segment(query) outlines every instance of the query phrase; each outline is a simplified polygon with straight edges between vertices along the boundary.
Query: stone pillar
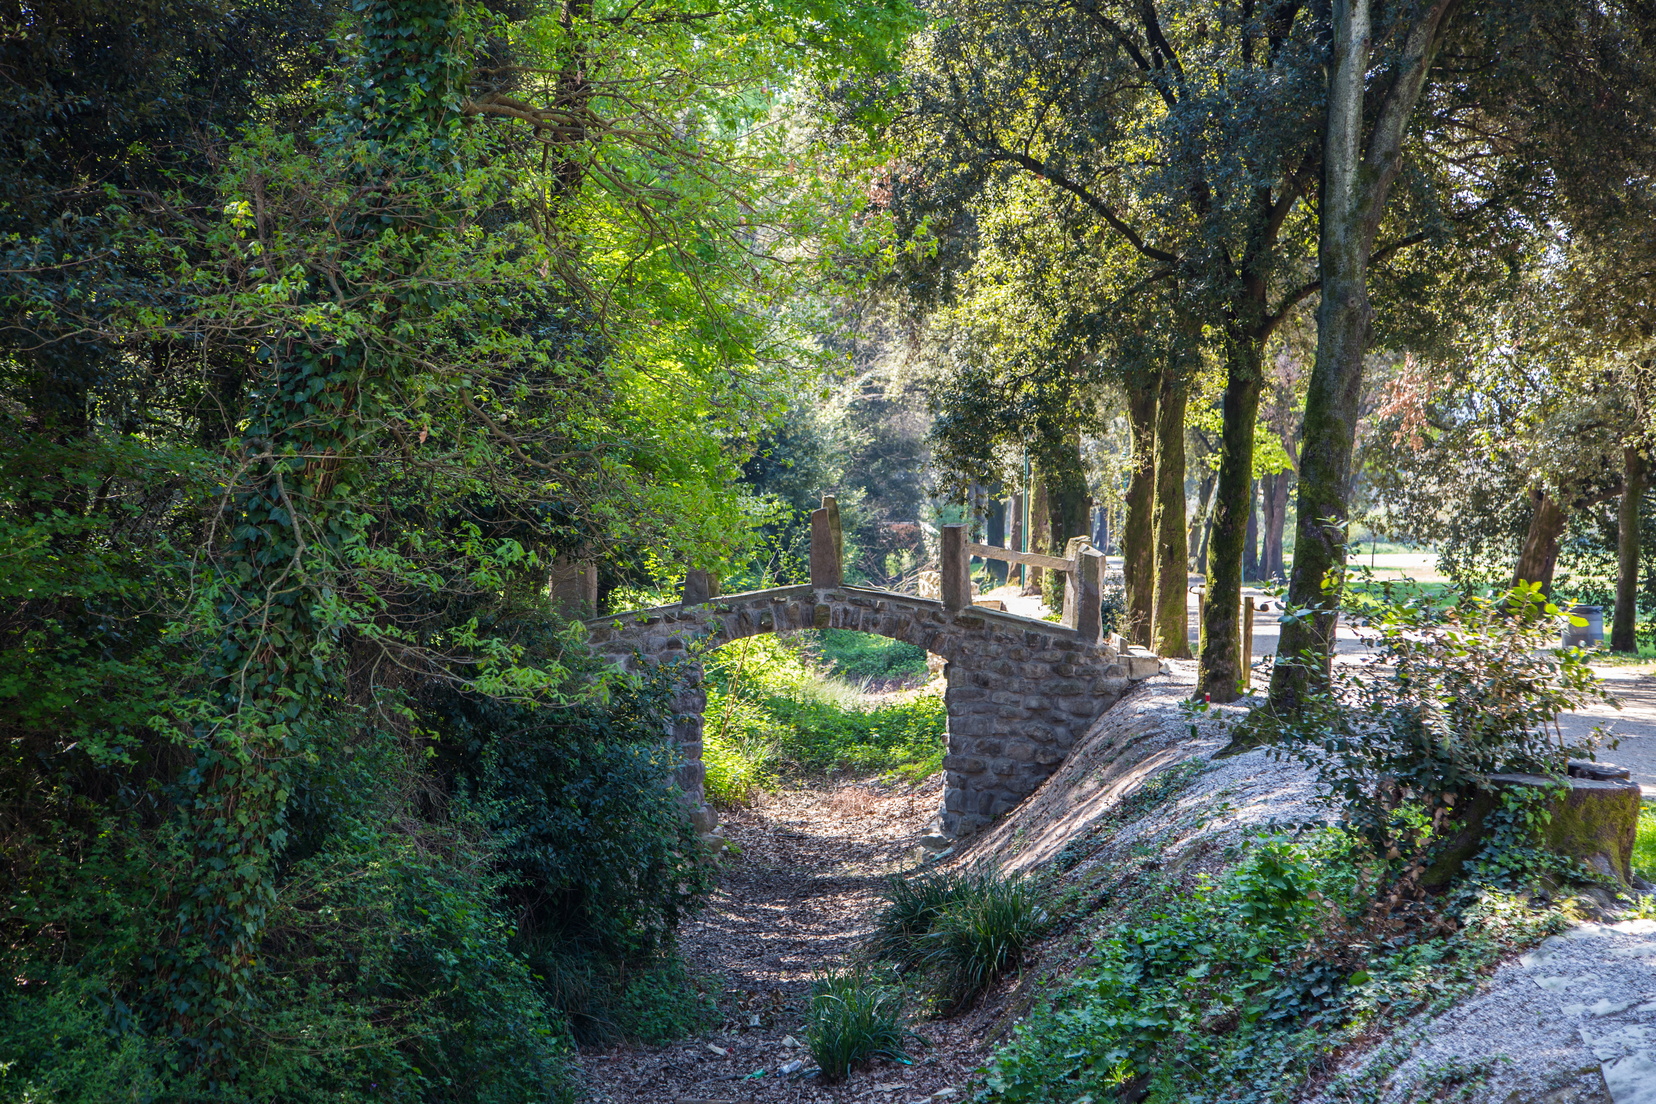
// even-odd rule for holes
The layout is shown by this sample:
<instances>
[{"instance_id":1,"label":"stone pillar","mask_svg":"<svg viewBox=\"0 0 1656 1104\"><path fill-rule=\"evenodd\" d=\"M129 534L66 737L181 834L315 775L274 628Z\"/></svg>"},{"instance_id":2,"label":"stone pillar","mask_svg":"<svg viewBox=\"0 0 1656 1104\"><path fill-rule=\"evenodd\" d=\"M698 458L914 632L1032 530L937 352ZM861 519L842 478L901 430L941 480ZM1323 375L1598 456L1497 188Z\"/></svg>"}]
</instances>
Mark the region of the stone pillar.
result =
<instances>
[{"instance_id":1,"label":"stone pillar","mask_svg":"<svg viewBox=\"0 0 1656 1104\"><path fill-rule=\"evenodd\" d=\"M686 572L680 604L685 606L704 603L720 595L719 577L714 573L699 569L691 569Z\"/></svg>"},{"instance_id":2,"label":"stone pillar","mask_svg":"<svg viewBox=\"0 0 1656 1104\"><path fill-rule=\"evenodd\" d=\"M810 579L812 586L818 589L832 589L843 585L842 551L843 547L841 524L834 496L824 495L822 507L811 514Z\"/></svg>"},{"instance_id":3,"label":"stone pillar","mask_svg":"<svg viewBox=\"0 0 1656 1104\"><path fill-rule=\"evenodd\" d=\"M1091 546L1081 545L1076 550L1077 569L1070 571L1066 585L1062 625L1076 629L1083 641L1097 642L1102 636L1101 607L1101 595L1106 563L1104 554Z\"/></svg>"},{"instance_id":4,"label":"stone pillar","mask_svg":"<svg viewBox=\"0 0 1656 1104\"><path fill-rule=\"evenodd\" d=\"M552 607L572 617L591 617L597 614L598 574L595 565L588 561L579 561L567 556L558 556L552 563L549 574L549 590Z\"/></svg>"},{"instance_id":5,"label":"stone pillar","mask_svg":"<svg viewBox=\"0 0 1656 1104\"><path fill-rule=\"evenodd\" d=\"M965 524L944 525L941 532L940 553L941 598L946 609L955 610L965 609L972 605L972 587L969 571L969 557L966 551L968 540L968 530Z\"/></svg>"},{"instance_id":6,"label":"stone pillar","mask_svg":"<svg viewBox=\"0 0 1656 1104\"><path fill-rule=\"evenodd\" d=\"M681 760L674 779L683 793L687 815L699 834L705 836L717 826L717 814L705 801L705 770L703 759L704 714L706 705L706 692L702 682L703 670L699 665L691 664L683 668L683 681L677 686L669 703L673 716L669 733Z\"/></svg>"}]
</instances>

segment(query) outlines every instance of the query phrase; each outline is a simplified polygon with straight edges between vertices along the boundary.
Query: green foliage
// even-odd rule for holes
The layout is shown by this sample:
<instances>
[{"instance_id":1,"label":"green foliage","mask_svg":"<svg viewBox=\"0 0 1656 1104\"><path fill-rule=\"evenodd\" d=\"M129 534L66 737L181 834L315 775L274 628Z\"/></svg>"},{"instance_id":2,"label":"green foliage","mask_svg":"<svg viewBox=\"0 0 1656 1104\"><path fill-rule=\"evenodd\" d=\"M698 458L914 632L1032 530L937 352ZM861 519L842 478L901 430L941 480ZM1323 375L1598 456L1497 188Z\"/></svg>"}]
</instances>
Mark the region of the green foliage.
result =
<instances>
[{"instance_id":1,"label":"green foliage","mask_svg":"<svg viewBox=\"0 0 1656 1104\"><path fill-rule=\"evenodd\" d=\"M814 981L805 1031L807 1048L820 1069L822 1078L831 1084L843 1081L855 1070L877 1057L906 1062L910 1058L905 1046L910 1038L902 989L889 980L867 970L829 971Z\"/></svg>"},{"instance_id":2,"label":"green foliage","mask_svg":"<svg viewBox=\"0 0 1656 1104\"><path fill-rule=\"evenodd\" d=\"M854 630L828 629L821 631L818 645L821 658L837 676L854 682L923 681L927 676L927 652L918 646Z\"/></svg>"},{"instance_id":3,"label":"green foliage","mask_svg":"<svg viewBox=\"0 0 1656 1104\"><path fill-rule=\"evenodd\" d=\"M1656 801L1646 799L1641 805L1631 865L1636 872L1647 881L1656 881Z\"/></svg>"},{"instance_id":4,"label":"green foliage","mask_svg":"<svg viewBox=\"0 0 1656 1104\"><path fill-rule=\"evenodd\" d=\"M573 1040L582 1047L607 1048L629 1040L657 1046L711 1027L718 1010L702 979L691 976L680 960L669 957L635 966L619 965L589 954L561 952L542 953L532 945L529 955L538 984L552 1006L566 1017Z\"/></svg>"},{"instance_id":5,"label":"green foliage","mask_svg":"<svg viewBox=\"0 0 1656 1104\"><path fill-rule=\"evenodd\" d=\"M1249 842L1243 861L1218 880L1205 878L1151 897L1132 920L1115 924L1095 941L1091 958L1051 1000L1024 1019L989 1064L986 1098L992 1101L1069 1103L1090 1093L1095 1100L1140 1099L1156 1104L1196 1104L1207 1101L1287 1102L1324 1057L1366 1032L1442 1006L1469 988L1511 948L1552 929L1557 914L1532 912L1498 891L1487 890L1472 898L1445 935L1397 923L1374 909L1374 891L1387 872L1354 838L1326 831L1300 843L1266 836Z\"/></svg>"},{"instance_id":6,"label":"green foliage","mask_svg":"<svg viewBox=\"0 0 1656 1104\"><path fill-rule=\"evenodd\" d=\"M744 775L762 786L763 771L771 765L794 773L820 775L827 772L895 773L916 781L940 770L947 713L939 695L922 693L889 704L867 705L858 689L828 674L802 641L755 636L722 648L707 664L709 687L705 737L718 747L717 756L725 757L733 794L742 793Z\"/></svg>"},{"instance_id":7,"label":"green foliage","mask_svg":"<svg viewBox=\"0 0 1656 1104\"><path fill-rule=\"evenodd\" d=\"M1550 652L1561 626L1561 612L1532 584L1523 584L1495 598L1464 594L1452 605L1418 592L1400 598L1383 586L1383 604L1364 623L1376 636L1372 670L1336 666L1332 691L1309 697L1298 717L1269 720L1281 753L1302 758L1343 805L1349 822L1383 850L1418 848L1449 812L1500 771L1528 771L1563 776L1566 758L1587 752L1558 737L1554 722L1561 713L1607 696L1579 651ZM1401 811L1423 806L1426 821L1412 824Z\"/></svg>"},{"instance_id":8,"label":"green foliage","mask_svg":"<svg viewBox=\"0 0 1656 1104\"><path fill-rule=\"evenodd\" d=\"M675 765L661 742L671 670L640 689L620 691L606 707L540 708L470 695L441 703L451 729L438 757L480 809L485 825L499 843L499 862L512 874L506 891L517 907L518 928L532 938L554 937L620 961L647 959L667 949L673 929L711 887L711 874L676 790L664 783Z\"/></svg>"}]
</instances>

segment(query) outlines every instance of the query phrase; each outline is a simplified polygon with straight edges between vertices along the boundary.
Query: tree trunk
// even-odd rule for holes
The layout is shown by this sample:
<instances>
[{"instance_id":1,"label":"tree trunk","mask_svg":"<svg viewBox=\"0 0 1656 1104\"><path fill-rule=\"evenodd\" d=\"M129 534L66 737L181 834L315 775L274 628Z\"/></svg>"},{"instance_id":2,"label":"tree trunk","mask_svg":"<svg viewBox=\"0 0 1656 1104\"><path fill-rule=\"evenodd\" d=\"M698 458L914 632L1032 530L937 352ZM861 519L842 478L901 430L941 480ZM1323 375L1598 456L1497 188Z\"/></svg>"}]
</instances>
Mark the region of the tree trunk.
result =
<instances>
[{"instance_id":1,"label":"tree trunk","mask_svg":"<svg viewBox=\"0 0 1656 1104\"><path fill-rule=\"evenodd\" d=\"M1259 531L1257 506L1259 497L1260 481L1255 480L1250 483L1248 511L1244 542L1243 559L1243 575L1245 580L1253 581L1261 579L1258 543Z\"/></svg>"},{"instance_id":2,"label":"tree trunk","mask_svg":"<svg viewBox=\"0 0 1656 1104\"><path fill-rule=\"evenodd\" d=\"M1254 455L1254 432L1263 381L1261 369L1262 343L1255 339L1233 341L1222 407L1221 454L1211 527L1211 554L1206 578L1207 596L1200 631L1198 692L1215 702L1232 702L1241 695L1241 596L1243 550Z\"/></svg>"},{"instance_id":3,"label":"tree trunk","mask_svg":"<svg viewBox=\"0 0 1656 1104\"><path fill-rule=\"evenodd\" d=\"M1125 498L1126 515L1120 536L1129 624L1123 629L1123 636L1142 647L1149 647L1152 639L1154 580L1154 543L1153 516L1155 481L1154 461L1158 380L1153 374L1137 374L1129 380L1127 395L1133 466Z\"/></svg>"},{"instance_id":4,"label":"tree trunk","mask_svg":"<svg viewBox=\"0 0 1656 1104\"><path fill-rule=\"evenodd\" d=\"M1028 533L1028 551L1055 556L1051 544L1049 500L1044 471L1039 465L1032 465L1029 490ZM1045 570L1035 567L1027 567L1022 595L1041 595Z\"/></svg>"},{"instance_id":5,"label":"tree trunk","mask_svg":"<svg viewBox=\"0 0 1656 1104\"><path fill-rule=\"evenodd\" d=\"M1072 431L1059 449L1041 456L1039 463L1047 508L1047 526L1046 541L1048 554L1062 556L1072 537L1089 537L1091 502L1078 431ZM1062 609L1067 575L1049 570L1046 574L1044 592L1046 604L1051 608Z\"/></svg>"},{"instance_id":6,"label":"tree trunk","mask_svg":"<svg viewBox=\"0 0 1656 1104\"><path fill-rule=\"evenodd\" d=\"M1636 627L1640 556L1642 498L1645 491L1647 473L1644 459L1636 448L1624 448L1624 479L1618 519L1618 575L1610 645L1613 651L1637 652Z\"/></svg>"},{"instance_id":7,"label":"tree trunk","mask_svg":"<svg viewBox=\"0 0 1656 1104\"><path fill-rule=\"evenodd\" d=\"M1535 488L1530 491L1533 510L1526 536L1515 567L1513 582L1539 583L1543 593L1549 594L1559 549L1559 543L1568 521L1568 513L1564 506L1543 489Z\"/></svg>"},{"instance_id":8,"label":"tree trunk","mask_svg":"<svg viewBox=\"0 0 1656 1104\"><path fill-rule=\"evenodd\" d=\"M1333 0L1331 61L1319 211L1319 276L1321 297L1316 358L1308 388L1299 476L1295 563L1289 590L1289 604L1312 612L1284 624L1269 696L1272 711L1292 715L1311 686L1326 686L1345 567L1347 492L1363 369L1372 323L1366 273L1388 192L1402 165L1402 149L1409 123L1456 0L1427 0L1408 24L1398 28L1403 41L1375 86L1384 92L1365 143L1365 87L1373 31L1368 0Z\"/></svg>"},{"instance_id":9,"label":"tree trunk","mask_svg":"<svg viewBox=\"0 0 1656 1104\"><path fill-rule=\"evenodd\" d=\"M1162 374L1158 395L1156 424L1154 527L1155 537L1154 627L1152 649L1162 657L1190 658L1187 617L1189 563L1186 539L1185 466L1185 413L1189 386L1181 366L1169 366Z\"/></svg>"},{"instance_id":10,"label":"tree trunk","mask_svg":"<svg viewBox=\"0 0 1656 1104\"><path fill-rule=\"evenodd\" d=\"M1200 481L1198 489L1198 508L1188 540L1196 549L1195 557L1197 573L1205 574L1207 569L1208 549L1208 540L1212 525L1213 492L1217 477L1216 472L1209 470Z\"/></svg>"},{"instance_id":11,"label":"tree trunk","mask_svg":"<svg viewBox=\"0 0 1656 1104\"><path fill-rule=\"evenodd\" d=\"M1274 582L1284 581L1286 575L1283 546L1289 486L1289 472L1279 472L1261 478L1263 522L1264 526L1261 571L1261 577Z\"/></svg>"}]
</instances>

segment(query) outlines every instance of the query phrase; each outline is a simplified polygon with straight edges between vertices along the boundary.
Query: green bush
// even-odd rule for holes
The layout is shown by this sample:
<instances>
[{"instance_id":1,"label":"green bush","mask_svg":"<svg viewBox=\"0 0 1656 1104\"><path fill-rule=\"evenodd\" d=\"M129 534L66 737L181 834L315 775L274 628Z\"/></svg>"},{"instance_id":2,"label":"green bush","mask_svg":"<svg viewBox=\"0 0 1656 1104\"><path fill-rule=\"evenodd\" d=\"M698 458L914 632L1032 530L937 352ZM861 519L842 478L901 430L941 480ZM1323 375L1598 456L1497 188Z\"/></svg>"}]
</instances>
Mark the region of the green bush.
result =
<instances>
[{"instance_id":1,"label":"green bush","mask_svg":"<svg viewBox=\"0 0 1656 1104\"><path fill-rule=\"evenodd\" d=\"M888 878L883 891L884 904L876 916L873 948L876 954L893 962L902 970L919 964L925 954L923 941L932 931L942 913L964 894L968 884L965 878L935 872L907 878L895 874Z\"/></svg>"},{"instance_id":2,"label":"green bush","mask_svg":"<svg viewBox=\"0 0 1656 1104\"><path fill-rule=\"evenodd\" d=\"M1028 948L1047 921L1028 881L985 873L973 878L958 898L940 912L923 941L925 950L922 964L931 979L932 989L948 1009L970 1004L1004 974L1019 967Z\"/></svg>"},{"instance_id":3,"label":"green bush","mask_svg":"<svg viewBox=\"0 0 1656 1104\"><path fill-rule=\"evenodd\" d=\"M1637 834L1631 863L1633 870L1647 881L1656 881L1656 801L1646 799L1641 806L1637 829Z\"/></svg>"},{"instance_id":4,"label":"green bush","mask_svg":"<svg viewBox=\"0 0 1656 1104\"><path fill-rule=\"evenodd\" d=\"M1587 754L1589 748L1568 746L1556 736L1555 719L1562 713L1607 696L1579 651L1554 652L1563 616L1533 584L1522 584L1494 598L1463 594L1453 605L1423 593L1401 596L1385 583L1365 625L1376 632L1374 665L1357 668L1335 665L1331 690L1309 695L1298 714L1265 722L1282 752L1302 759L1344 806L1346 819L1381 850L1417 851L1429 842L1434 829L1496 772L1526 771L1563 776L1567 756ZM1415 803L1423 807L1425 821L1412 823L1400 812Z\"/></svg>"},{"instance_id":5,"label":"green bush","mask_svg":"<svg viewBox=\"0 0 1656 1104\"><path fill-rule=\"evenodd\" d=\"M834 1083L845 1080L852 1072L878 1056L902 1062L910 1058L904 1046L911 1034L906 1027L905 1004L901 988L867 970L830 971L813 982L809 1014L805 1031L807 1047L820 1069L823 1080Z\"/></svg>"},{"instance_id":6,"label":"green bush","mask_svg":"<svg viewBox=\"0 0 1656 1104\"><path fill-rule=\"evenodd\" d=\"M742 697L729 695L712 686L708 691L703 742L703 763L705 770L705 792L708 799L717 805L728 808L750 804L758 792L774 784L774 767L784 735L779 722L761 704Z\"/></svg>"},{"instance_id":7,"label":"green bush","mask_svg":"<svg viewBox=\"0 0 1656 1104\"><path fill-rule=\"evenodd\" d=\"M536 975L551 1004L567 1017L573 1040L582 1047L606 1048L628 1040L657 1046L711 1027L717 1008L701 980L691 977L681 961L669 957L638 967L625 968L588 954L577 954L555 947L530 947L529 958L535 965Z\"/></svg>"},{"instance_id":8,"label":"green bush","mask_svg":"<svg viewBox=\"0 0 1656 1104\"><path fill-rule=\"evenodd\" d=\"M679 792L667 782L675 764L661 740L673 671L664 669L650 685L618 692L608 707L540 708L471 696L446 698L441 706L447 730L439 749L439 764L456 790L471 799L498 845L498 863L509 875L504 891L524 936L546 936L619 962L650 961L670 946L673 929L711 889L711 867L684 812Z\"/></svg>"}]
</instances>

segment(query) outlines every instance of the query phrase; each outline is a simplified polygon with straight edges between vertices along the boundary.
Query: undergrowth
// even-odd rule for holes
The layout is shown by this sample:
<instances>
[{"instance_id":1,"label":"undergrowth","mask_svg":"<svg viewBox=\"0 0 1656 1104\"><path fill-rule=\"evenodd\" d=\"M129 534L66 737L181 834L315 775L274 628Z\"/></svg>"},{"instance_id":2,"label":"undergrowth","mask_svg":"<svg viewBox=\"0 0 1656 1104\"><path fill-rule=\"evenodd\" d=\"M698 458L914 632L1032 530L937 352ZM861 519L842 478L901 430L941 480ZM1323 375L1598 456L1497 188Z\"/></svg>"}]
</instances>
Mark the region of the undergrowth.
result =
<instances>
[{"instance_id":1,"label":"undergrowth","mask_svg":"<svg viewBox=\"0 0 1656 1104\"><path fill-rule=\"evenodd\" d=\"M1375 859L1357 837L1329 828L1295 840L1277 836L1255 837L1241 862L1222 876L1148 894L1142 913L1100 932L1087 965L1014 1029L1012 1040L991 1059L983 1100L1067 1104L1077 1099L1172 1102L1291 1100L1310 1072L1343 1044L1417 1012L1435 1012L1466 991L1511 948L1533 941L1561 924L1557 910L1530 908L1523 895L1490 886L1466 885L1458 898L1440 910L1411 885L1400 862Z\"/></svg>"},{"instance_id":2,"label":"undergrowth","mask_svg":"<svg viewBox=\"0 0 1656 1104\"><path fill-rule=\"evenodd\" d=\"M1647 881L1656 882L1656 799L1645 799L1641 806L1631 864L1635 873Z\"/></svg>"},{"instance_id":3,"label":"undergrowth","mask_svg":"<svg viewBox=\"0 0 1656 1104\"><path fill-rule=\"evenodd\" d=\"M748 638L720 649L707 662L708 703L705 711L704 754L709 798L725 806L742 804L781 777L820 777L834 772L893 775L914 782L939 771L944 751L945 708L939 694L921 692L905 699L870 704L862 689L836 676L804 638L766 637Z\"/></svg>"}]
</instances>

